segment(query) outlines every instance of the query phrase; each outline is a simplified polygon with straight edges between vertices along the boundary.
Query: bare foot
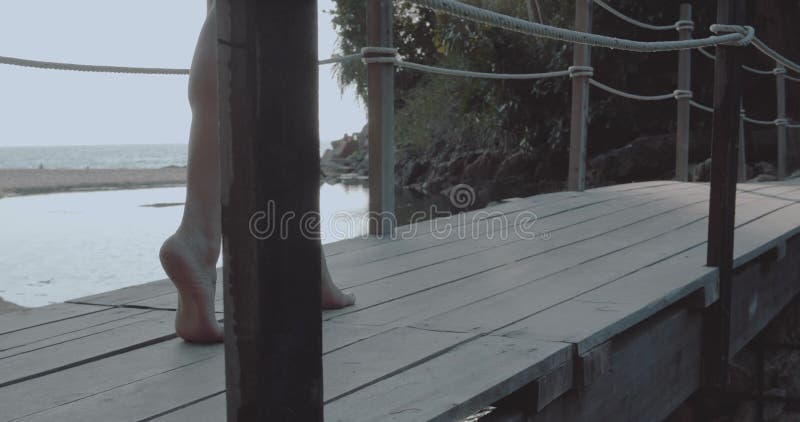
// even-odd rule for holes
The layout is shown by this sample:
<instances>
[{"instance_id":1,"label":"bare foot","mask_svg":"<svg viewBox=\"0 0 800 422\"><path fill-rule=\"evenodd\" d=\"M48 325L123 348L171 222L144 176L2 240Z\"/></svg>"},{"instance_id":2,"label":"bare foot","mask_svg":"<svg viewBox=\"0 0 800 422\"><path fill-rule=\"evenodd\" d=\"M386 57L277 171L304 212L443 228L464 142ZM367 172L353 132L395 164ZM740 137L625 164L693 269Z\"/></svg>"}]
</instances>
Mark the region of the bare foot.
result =
<instances>
[{"instance_id":1,"label":"bare foot","mask_svg":"<svg viewBox=\"0 0 800 422\"><path fill-rule=\"evenodd\" d=\"M353 305L355 302L355 296L352 294L345 294L333 283L327 265L324 253L321 256L321 287L322 309L338 309Z\"/></svg>"},{"instance_id":2,"label":"bare foot","mask_svg":"<svg viewBox=\"0 0 800 422\"><path fill-rule=\"evenodd\" d=\"M214 305L217 254L209 253L208 248L201 246L206 243L179 229L175 234L166 240L162 246L159 254L162 265L165 271L178 290L179 295L178 308L176 313L175 326L176 334L188 342L198 342L202 343L219 342L223 341L223 330L217 321Z\"/></svg>"}]
</instances>

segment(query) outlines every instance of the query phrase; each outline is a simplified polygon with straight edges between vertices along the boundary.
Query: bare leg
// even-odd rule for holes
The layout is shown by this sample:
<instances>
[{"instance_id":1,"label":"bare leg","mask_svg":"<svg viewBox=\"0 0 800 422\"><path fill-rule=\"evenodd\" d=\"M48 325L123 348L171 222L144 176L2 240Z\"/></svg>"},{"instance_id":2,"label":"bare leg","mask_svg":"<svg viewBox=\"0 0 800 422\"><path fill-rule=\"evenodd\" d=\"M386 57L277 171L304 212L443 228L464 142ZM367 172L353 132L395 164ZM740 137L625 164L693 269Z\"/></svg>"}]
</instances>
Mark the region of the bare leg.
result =
<instances>
[{"instance_id":1,"label":"bare leg","mask_svg":"<svg viewBox=\"0 0 800 422\"><path fill-rule=\"evenodd\" d=\"M214 302L216 275L215 266L220 253L221 233L220 176L217 134L217 112L216 29L215 12L212 8L201 31L193 59L189 80L189 99L192 110L192 122L190 132L186 203L182 220L177 232L165 241L160 252L160 258L165 271L178 289L179 301L175 324L176 333L187 341L200 342L217 342L222 340L223 332L215 317ZM345 295L332 283L323 254L322 259L322 307L327 308L339 308L354 304L353 295Z\"/></svg>"}]
</instances>

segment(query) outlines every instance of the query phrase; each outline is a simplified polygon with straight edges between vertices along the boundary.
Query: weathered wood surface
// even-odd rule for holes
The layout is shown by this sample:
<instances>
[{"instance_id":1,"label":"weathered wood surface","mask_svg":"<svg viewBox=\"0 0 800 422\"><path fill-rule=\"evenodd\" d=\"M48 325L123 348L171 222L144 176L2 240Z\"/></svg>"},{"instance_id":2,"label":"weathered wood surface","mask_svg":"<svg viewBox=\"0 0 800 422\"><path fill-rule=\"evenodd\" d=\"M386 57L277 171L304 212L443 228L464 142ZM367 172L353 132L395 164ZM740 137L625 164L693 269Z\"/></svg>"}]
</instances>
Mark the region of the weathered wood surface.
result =
<instances>
[{"instance_id":1,"label":"weathered wood surface","mask_svg":"<svg viewBox=\"0 0 800 422\"><path fill-rule=\"evenodd\" d=\"M698 385L694 336L664 345L642 366L633 366L631 356L648 352L645 346L680 327L692 334L700 314L697 310L714 302L718 298L717 271L705 266L708 185L655 182L611 187L579 193L548 194L504 203L492 209L507 217L531 210L540 217L535 226L540 233L550 233L549 239L489 238L486 225L475 239L433 235L432 227L420 226L416 237L398 240L358 239L327 246L333 270L362 278L336 279L357 295L359 306L322 314L325 413L328 420L453 420L519 391L534 412L586 420L586 415L620 411L636 420L648 409L661 415ZM112 306L65 304L20 314L18 318L0 319L0 420L225 420L222 346L192 346L173 339L172 326L176 296L163 282L93 296L89 301ZM742 185L737 199L735 261L737 271L733 305L734 349L750 339L797 291L795 258L800 246L792 237L800 230L800 182ZM650 392L660 376L676 380L660 398ZM480 225L484 214L472 212L476 220L449 218L454 227ZM753 293L759 295L756 311L751 313ZM693 359L675 360L676 352ZM634 399L642 405L625 407Z\"/></svg>"}]
</instances>

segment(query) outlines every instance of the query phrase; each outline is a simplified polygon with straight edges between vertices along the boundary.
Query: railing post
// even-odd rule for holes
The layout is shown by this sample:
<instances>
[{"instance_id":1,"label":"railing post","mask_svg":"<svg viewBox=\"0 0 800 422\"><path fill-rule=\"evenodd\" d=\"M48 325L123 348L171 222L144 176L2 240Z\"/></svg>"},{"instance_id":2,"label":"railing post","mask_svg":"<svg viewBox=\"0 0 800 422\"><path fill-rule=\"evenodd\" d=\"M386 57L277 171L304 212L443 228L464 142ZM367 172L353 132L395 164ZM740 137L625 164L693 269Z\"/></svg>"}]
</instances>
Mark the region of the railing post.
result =
<instances>
[{"instance_id":1,"label":"railing post","mask_svg":"<svg viewBox=\"0 0 800 422\"><path fill-rule=\"evenodd\" d=\"M689 151L691 100L689 97L681 96L677 100L676 156L675 179L684 182L689 180ZM678 54L679 56L678 73L678 90L685 91L691 91L691 50L680 50ZM680 21L692 21L692 9L691 4L685 3L680 4ZM687 40L692 38L692 27L688 25L678 26L679 40Z\"/></svg>"},{"instance_id":2,"label":"railing post","mask_svg":"<svg viewBox=\"0 0 800 422\"><path fill-rule=\"evenodd\" d=\"M715 389L721 389L728 383L728 366L730 349L730 311L732 295L733 256L738 150L738 119L741 107L742 59L742 47L717 45L714 78L714 111L712 127L712 161L710 195L707 262L708 266L719 268L720 297L709 309L707 316L707 330L704 367L706 385ZM745 24L745 0L717 0L717 22L721 24Z\"/></svg>"},{"instance_id":3,"label":"railing post","mask_svg":"<svg viewBox=\"0 0 800 422\"><path fill-rule=\"evenodd\" d=\"M785 67L781 64L777 62L775 74L776 78L777 118L779 123L777 126L777 176L780 181L787 177L787 127L785 123L787 118L786 113L786 88Z\"/></svg>"},{"instance_id":4,"label":"railing post","mask_svg":"<svg viewBox=\"0 0 800 422\"><path fill-rule=\"evenodd\" d=\"M394 184L394 65L390 63L371 63L367 65L368 83L368 118L369 150L369 180L370 234L383 235L393 232L395 220L394 215L395 207ZM393 47L393 2L389 0L367 0L367 42L369 47Z\"/></svg>"},{"instance_id":5,"label":"railing post","mask_svg":"<svg viewBox=\"0 0 800 422\"><path fill-rule=\"evenodd\" d=\"M589 105L589 74L573 75L572 80L572 95L571 118L569 164L568 189L572 191L581 191L585 190L586 168L586 157ZM592 20L592 0L576 0L574 30L584 32L591 32ZM573 44L573 66L591 66L591 51L589 45L579 44Z\"/></svg>"},{"instance_id":6,"label":"railing post","mask_svg":"<svg viewBox=\"0 0 800 422\"><path fill-rule=\"evenodd\" d=\"M319 176L317 1L216 0L217 31L219 122L223 256L225 355L226 369L227 421L322 421L321 264L321 249L318 231Z\"/></svg>"},{"instance_id":7,"label":"railing post","mask_svg":"<svg viewBox=\"0 0 800 422\"><path fill-rule=\"evenodd\" d=\"M741 108L739 118L738 134L739 146L737 178L738 182L745 182L747 179L746 146L745 137L745 122L744 118L746 114L744 108Z\"/></svg>"}]
</instances>

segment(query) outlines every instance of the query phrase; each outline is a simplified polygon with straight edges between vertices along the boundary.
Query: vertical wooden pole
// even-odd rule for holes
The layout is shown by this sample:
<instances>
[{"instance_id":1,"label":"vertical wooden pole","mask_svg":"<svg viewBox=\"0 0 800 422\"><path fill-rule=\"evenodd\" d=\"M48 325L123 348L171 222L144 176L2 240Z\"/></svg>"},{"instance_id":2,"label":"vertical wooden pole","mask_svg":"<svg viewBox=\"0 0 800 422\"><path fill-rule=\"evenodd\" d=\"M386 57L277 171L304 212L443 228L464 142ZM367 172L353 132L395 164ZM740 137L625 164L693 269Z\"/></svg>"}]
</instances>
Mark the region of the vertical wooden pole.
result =
<instances>
[{"instance_id":1,"label":"vertical wooden pole","mask_svg":"<svg viewBox=\"0 0 800 422\"><path fill-rule=\"evenodd\" d=\"M395 219L394 172L394 65L390 63L371 63L367 65L368 89L368 123L369 145L369 200L371 217L369 230L371 234L379 235L391 233L394 228ZM393 2L389 0L367 0L367 42L369 47L393 47Z\"/></svg>"},{"instance_id":2,"label":"vertical wooden pole","mask_svg":"<svg viewBox=\"0 0 800 422\"><path fill-rule=\"evenodd\" d=\"M738 120L740 112L742 47L720 45L716 47L716 55L714 79L714 113L712 131L712 158L707 265L719 268L720 286L720 299L709 308L706 356L706 381L712 387L721 388L728 382L728 371L730 336L731 283L733 270L733 252L738 150ZM718 0L717 22L724 24L745 24L745 0Z\"/></svg>"},{"instance_id":3,"label":"vertical wooden pole","mask_svg":"<svg viewBox=\"0 0 800 422\"><path fill-rule=\"evenodd\" d=\"M572 79L572 96L570 142L568 189L574 191L581 191L585 190L586 166L586 157L589 105L589 75L575 75ZM576 0L574 29L583 32L591 32L592 20L592 0ZM573 44L573 66L591 66L591 51L589 45Z\"/></svg>"},{"instance_id":4,"label":"vertical wooden pole","mask_svg":"<svg viewBox=\"0 0 800 422\"><path fill-rule=\"evenodd\" d=\"M689 181L689 146L690 128L691 98L686 98L682 97L677 99L676 157L675 176L676 181ZM685 91L691 91L691 50L680 50L678 54L679 56L678 73L678 90ZM691 4L685 3L680 4L680 20L692 21L692 9ZM692 28L688 26L683 26L678 29L680 40L687 40L692 38Z\"/></svg>"},{"instance_id":5,"label":"vertical wooden pole","mask_svg":"<svg viewBox=\"0 0 800 422\"><path fill-rule=\"evenodd\" d=\"M739 146L738 151L737 182L745 182L747 179L746 147L745 130L745 109L741 107L738 126L738 138Z\"/></svg>"},{"instance_id":6,"label":"vertical wooden pole","mask_svg":"<svg viewBox=\"0 0 800 422\"><path fill-rule=\"evenodd\" d=\"M785 179L787 175L787 126L784 124L778 124L777 129L777 176L779 180ZM786 117L786 88L785 67L778 62L776 65L776 87L777 109L777 119L781 122L785 122Z\"/></svg>"},{"instance_id":7,"label":"vertical wooden pole","mask_svg":"<svg viewBox=\"0 0 800 422\"><path fill-rule=\"evenodd\" d=\"M217 0L220 127L220 158L225 307L225 348L228 421L322 421L321 312L320 308L321 248L313 216L318 216L319 192L317 1Z\"/></svg>"}]
</instances>

